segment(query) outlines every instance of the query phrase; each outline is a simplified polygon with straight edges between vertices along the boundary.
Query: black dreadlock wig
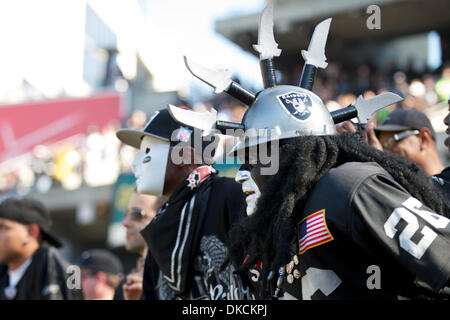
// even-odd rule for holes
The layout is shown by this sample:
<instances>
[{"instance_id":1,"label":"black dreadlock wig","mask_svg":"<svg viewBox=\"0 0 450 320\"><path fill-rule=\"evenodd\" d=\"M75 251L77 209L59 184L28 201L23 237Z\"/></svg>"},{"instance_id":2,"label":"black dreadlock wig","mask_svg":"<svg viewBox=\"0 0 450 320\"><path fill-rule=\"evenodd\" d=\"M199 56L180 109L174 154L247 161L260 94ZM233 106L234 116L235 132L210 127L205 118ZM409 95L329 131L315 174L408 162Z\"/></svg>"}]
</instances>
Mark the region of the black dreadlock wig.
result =
<instances>
[{"instance_id":1,"label":"black dreadlock wig","mask_svg":"<svg viewBox=\"0 0 450 320\"><path fill-rule=\"evenodd\" d=\"M318 136L306 136L293 138L280 141L280 164L278 173L267 180L261 192L256 212L252 216L246 217L230 231L231 244L230 253L235 260L243 251L248 253L251 258L237 272L246 272L257 260L262 259L263 271L262 269L263 293L265 289L267 276L271 270L275 270L289 262L291 244L295 237L295 226L299 219L295 215L302 212L309 192L319 180L327 174L329 170L347 162L376 162L382 167L401 185L413 196L435 211L448 217L450 210L450 206L436 189L433 183L417 165L398 156L371 148L359 135L348 133L340 135Z\"/></svg>"}]
</instances>

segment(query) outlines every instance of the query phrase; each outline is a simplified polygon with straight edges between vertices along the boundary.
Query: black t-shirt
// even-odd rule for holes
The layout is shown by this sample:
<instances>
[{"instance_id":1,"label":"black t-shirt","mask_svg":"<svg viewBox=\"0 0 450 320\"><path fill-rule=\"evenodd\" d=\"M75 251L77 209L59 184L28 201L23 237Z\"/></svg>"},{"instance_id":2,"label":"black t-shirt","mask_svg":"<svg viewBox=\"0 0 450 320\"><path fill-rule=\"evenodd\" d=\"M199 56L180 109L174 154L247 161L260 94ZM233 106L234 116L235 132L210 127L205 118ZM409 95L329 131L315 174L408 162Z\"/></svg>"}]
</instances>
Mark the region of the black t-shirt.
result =
<instances>
[{"instance_id":1,"label":"black t-shirt","mask_svg":"<svg viewBox=\"0 0 450 320\"><path fill-rule=\"evenodd\" d=\"M122 288L125 283L126 285L126 279L123 279L115 289L115 291L114 295L113 300L125 300L123 292L123 288Z\"/></svg>"},{"instance_id":2,"label":"black t-shirt","mask_svg":"<svg viewBox=\"0 0 450 320\"><path fill-rule=\"evenodd\" d=\"M441 290L450 277L450 220L434 212L414 198L383 169L377 163L360 163L352 162L331 170L315 186L309 196L297 227L297 242L296 251L300 263L294 267L299 270L301 276L291 284L284 282L284 299L296 298L303 299L391 299L423 297Z\"/></svg>"},{"instance_id":3,"label":"black t-shirt","mask_svg":"<svg viewBox=\"0 0 450 320\"><path fill-rule=\"evenodd\" d=\"M0 264L0 300L6 300L10 299L19 300L83 300L81 288L77 288L76 282L72 281L74 277L70 274L69 263L63 259L59 252L56 248L47 245L43 245L32 255L32 261L15 287L15 295L8 298L5 291L9 284L8 266Z\"/></svg>"}]
</instances>

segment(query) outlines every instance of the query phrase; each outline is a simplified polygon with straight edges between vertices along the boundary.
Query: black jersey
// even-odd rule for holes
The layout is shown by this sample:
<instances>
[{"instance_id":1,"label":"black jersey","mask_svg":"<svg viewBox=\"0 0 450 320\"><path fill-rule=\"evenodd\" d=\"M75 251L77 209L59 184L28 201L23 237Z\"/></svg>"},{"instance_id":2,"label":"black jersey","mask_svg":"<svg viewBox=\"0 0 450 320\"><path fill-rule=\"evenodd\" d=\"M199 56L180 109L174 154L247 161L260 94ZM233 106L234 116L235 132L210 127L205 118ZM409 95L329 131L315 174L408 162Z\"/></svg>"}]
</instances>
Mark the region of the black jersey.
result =
<instances>
[{"instance_id":1,"label":"black jersey","mask_svg":"<svg viewBox=\"0 0 450 320\"><path fill-rule=\"evenodd\" d=\"M450 201L450 167L447 167L439 174L432 176L433 181L437 187L444 196L449 203Z\"/></svg>"},{"instance_id":2,"label":"black jersey","mask_svg":"<svg viewBox=\"0 0 450 320\"><path fill-rule=\"evenodd\" d=\"M294 281L283 283L284 299L394 299L433 296L442 290L450 276L450 220L428 208L412 196L376 163L358 163L354 162L345 164L331 170L315 186L309 196L297 227L296 253L299 261L289 273L297 272Z\"/></svg>"}]
</instances>

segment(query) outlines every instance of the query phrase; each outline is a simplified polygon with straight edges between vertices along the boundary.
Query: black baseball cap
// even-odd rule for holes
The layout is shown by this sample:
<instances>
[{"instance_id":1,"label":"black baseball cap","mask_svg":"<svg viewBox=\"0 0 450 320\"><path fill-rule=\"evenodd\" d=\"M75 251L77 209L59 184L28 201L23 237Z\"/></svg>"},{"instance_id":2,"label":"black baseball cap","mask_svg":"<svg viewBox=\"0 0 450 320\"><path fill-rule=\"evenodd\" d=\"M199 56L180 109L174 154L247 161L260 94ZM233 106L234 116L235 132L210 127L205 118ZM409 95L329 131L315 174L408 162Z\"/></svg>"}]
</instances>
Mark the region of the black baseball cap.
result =
<instances>
[{"instance_id":1,"label":"black baseball cap","mask_svg":"<svg viewBox=\"0 0 450 320\"><path fill-rule=\"evenodd\" d=\"M58 248L62 247L62 242L50 233L52 222L49 211L45 207L40 201L30 198L8 198L0 203L0 217L3 218L18 222L25 225L36 224L39 226L43 240L45 240L50 244Z\"/></svg>"},{"instance_id":2,"label":"black baseball cap","mask_svg":"<svg viewBox=\"0 0 450 320\"><path fill-rule=\"evenodd\" d=\"M145 126L143 131L131 129L121 129L116 132L117 137L123 142L138 149L140 148L142 138L146 135L151 136L170 142L178 142L182 141L186 142L191 141L191 134L193 133L194 129L178 122L171 116L168 109L162 109L155 112Z\"/></svg>"},{"instance_id":3,"label":"black baseball cap","mask_svg":"<svg viewBox=\"0 0 450 320\"><path fill-rule=\"evenodd\" d=\"M425 127L429 129L431 133L433 140L435 140L435 132L428 117L422 112L418 110L412 109L403 109L399 108L390 113L380 126L375 127L374 129L377 134L380 132L399 132L407 130L420 130Z\"/></svg>"},{"instance_id":4,"label":"black baseball cap","mask_svg":"<svg viewBox=\"0 0 450 320\"><path fill-rule=\"evenodd\" d=\"M123 268L122 264L120 260L116 255L109 251L105 249L92 249L90 250L84 251L81 255L79 266L83 269L88 269L94 272L103 272L115 275L122 277L123 273Z\"/></svg>"},{"instance_id":5,"label":"black baseball cap","mask_svg":"<svg viewBox=\"0 0 450 320\"><path fill-rule=\"evenodd\" d=\"M203 135L203 131L200 129L185 125L175 120L171 115L167 108L158 110L152 115L142 131L131 129L121 129L116 132L116 136L124 143L138 149L140 149L142 139L145 135L155 137L164 141L177 144L180 143L190 146L200 153L211 143L215 144L210 157L202 153L203 161L209 164L213 163L214 159L214 155L219 139L212 140L213 135L206 138ZM200 141L199 145L195 144L195 139L199 139Z\"/></svg>"}]
</instances>

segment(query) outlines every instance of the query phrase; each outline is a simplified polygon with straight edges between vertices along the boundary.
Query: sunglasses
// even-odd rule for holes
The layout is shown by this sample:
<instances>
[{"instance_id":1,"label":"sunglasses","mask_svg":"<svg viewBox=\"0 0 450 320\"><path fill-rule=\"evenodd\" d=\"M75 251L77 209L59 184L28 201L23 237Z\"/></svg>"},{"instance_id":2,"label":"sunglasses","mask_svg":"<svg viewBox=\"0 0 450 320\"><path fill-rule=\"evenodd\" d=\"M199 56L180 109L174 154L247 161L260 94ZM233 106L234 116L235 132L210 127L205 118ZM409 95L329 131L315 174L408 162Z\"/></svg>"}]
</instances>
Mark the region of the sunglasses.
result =
<instances>
[{"instance_id":1,"label":"sunglasses","mask_svg":"<svg viewBox=\"0 0 450 320\"><path fill-rule=\"evenodd\" d=\"M135 208L128 209L124 214L124 218L128 217L133 221L141 221L143 218L152 216L150 214L143 211L142 209L134 207Z\"/></svg>"},{"instance_id":2,"label":"sunglasses","mask_svg":"<svg viewBox=\"0 0 450 320\"><path fill-rule=\"evenodd\" d=\"M385 149L390 149L396 145L399 142L407 137L419 134L419 130L412 130L414 131L410 131L402 133L395 134L391 137L382 143L382 147Z\"/></svg>"}]
</instances>

